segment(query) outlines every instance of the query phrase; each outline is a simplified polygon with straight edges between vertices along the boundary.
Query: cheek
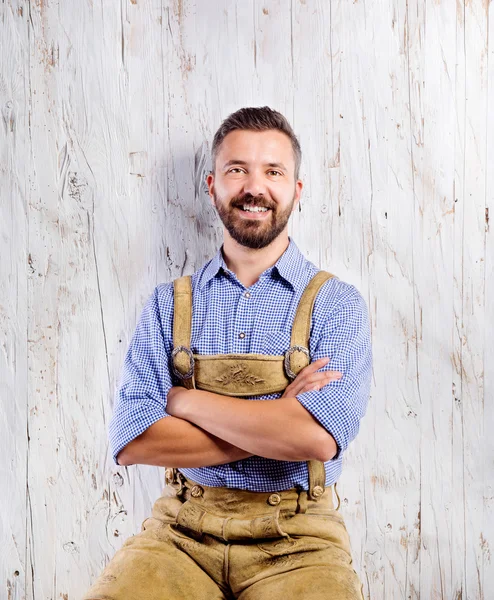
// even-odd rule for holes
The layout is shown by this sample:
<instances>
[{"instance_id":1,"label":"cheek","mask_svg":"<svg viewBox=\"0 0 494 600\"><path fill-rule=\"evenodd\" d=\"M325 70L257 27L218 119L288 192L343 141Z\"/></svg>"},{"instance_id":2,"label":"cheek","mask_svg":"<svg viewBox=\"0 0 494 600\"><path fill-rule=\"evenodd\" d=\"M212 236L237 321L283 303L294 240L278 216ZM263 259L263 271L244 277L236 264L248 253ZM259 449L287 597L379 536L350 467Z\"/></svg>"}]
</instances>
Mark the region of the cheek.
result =
<instances>
[{"instance_id":1,"label":"cheek","mask_svg":"<svg viewBox=\"0 0 494 600\"><path fill-rule=\"evenodd\" d=\"M244 177L240 174L233 174L229 176L224 178L217 182L216 190L221 193L226 194L233 195L241 191L244 185Z\"/></svg>"}]
</instances>

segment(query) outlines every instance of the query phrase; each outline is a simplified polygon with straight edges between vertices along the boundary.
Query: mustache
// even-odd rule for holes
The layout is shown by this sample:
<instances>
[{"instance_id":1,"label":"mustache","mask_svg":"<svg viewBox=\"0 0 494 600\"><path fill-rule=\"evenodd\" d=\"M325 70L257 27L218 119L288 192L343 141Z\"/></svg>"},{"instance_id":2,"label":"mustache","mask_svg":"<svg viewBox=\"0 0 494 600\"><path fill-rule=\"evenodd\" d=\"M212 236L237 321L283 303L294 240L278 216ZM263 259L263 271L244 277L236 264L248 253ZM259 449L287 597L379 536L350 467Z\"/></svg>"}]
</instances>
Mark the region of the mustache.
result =
<instances>
[{"instance_id":1,"label":"mustache","mask_svg":"<svg viewBox=\"0 0 494 600\"><path fill-rule=\"evenodd\" d=\"M231 207L253 206L257 206L270 209L273 209L274 207L273 203L267 201L263 196L259 196L255 197L250 194L245 195L240 197L234 197L231 202Z\"/></svg>"}]
</instances>

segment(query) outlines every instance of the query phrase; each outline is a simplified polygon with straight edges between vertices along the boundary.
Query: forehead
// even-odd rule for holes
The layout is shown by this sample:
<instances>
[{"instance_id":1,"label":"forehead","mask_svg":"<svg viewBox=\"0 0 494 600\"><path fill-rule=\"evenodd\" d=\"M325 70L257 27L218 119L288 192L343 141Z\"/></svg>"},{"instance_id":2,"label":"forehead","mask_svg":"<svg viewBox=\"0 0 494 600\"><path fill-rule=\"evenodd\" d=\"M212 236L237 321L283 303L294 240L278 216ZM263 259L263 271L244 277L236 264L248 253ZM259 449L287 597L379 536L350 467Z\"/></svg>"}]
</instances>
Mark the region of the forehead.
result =
<instances>
[{"instance_id":1,"label":"forehead","mask_svg":"<svg viewBox=\"0 0 494 600\"><path fill-rule=\"evenodd\" d=\"M277 162L281 162L285 164L287 168L294 169L294 155L291 140L287 135L277 130L256 131L244 130L236 130L227 134L221 143L217 157L217 166L220 168L228 161L237 159L249 163L256 164L254 163L264 164Z\"/></svg>"}]
</instances>

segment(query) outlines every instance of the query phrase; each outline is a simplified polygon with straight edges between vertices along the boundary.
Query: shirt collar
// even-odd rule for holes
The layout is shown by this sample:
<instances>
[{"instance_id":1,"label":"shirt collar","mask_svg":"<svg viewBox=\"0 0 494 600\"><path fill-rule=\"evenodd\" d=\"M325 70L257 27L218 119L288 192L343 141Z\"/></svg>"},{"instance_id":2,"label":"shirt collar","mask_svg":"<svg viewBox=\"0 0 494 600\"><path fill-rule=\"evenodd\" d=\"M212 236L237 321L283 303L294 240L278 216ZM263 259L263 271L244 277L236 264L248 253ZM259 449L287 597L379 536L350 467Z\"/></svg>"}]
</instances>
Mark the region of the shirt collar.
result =
<instances>
[{"instance_id":1,"label":"shirt collar","mask_svg":"<svg viewBox=\"0 0 494 600\"><path fill-rule=\"evenodd\" d=\"M274 265L265 271L262 275L275 271L295 289L302 288L306 286L306 278L303 276L306 270L304 266L307 261L298 248L292 238L289 238L289 245L285 251ZM229 271L229 270L224 260L221 246L204 270L201 278L199 284L200 289L203 289L206 284L213 278L220 273Z\"/></svg>"}]
</instances>

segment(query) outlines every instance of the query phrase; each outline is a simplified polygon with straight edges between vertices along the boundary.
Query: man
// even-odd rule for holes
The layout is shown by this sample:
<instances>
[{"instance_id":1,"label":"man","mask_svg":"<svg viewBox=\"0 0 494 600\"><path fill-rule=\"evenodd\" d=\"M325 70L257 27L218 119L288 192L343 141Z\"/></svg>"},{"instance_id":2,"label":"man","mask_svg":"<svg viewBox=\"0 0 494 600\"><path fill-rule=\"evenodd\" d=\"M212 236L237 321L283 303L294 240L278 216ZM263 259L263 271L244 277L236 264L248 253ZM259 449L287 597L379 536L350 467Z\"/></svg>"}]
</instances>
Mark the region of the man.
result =
<instances>
[{"instance_id":1,"label":"man","mask_svg":"<svg viewBox=\"0 0 494 600\"><path fill-rule=\"evenodd\" d=\"M212 150L213 170L207 177L209 195L224 225L224 244L213 258L192 276L190 290L185 279L157 286L145 306L127 354L110 431L115 462L120 465L145 464L166 466L167 486L138 534L127 540L86 595L86 600L227 599L253 600L298 598L346 600L363 599L361 583L353 567L348 536L343 519L333 503L333 491L341 470L342 455L357 433L368 402L372 359L368 314L365 302L355 287L320 271L302 256L287 231L288 219L299 203L303 184L299 177L301 150L294 132L282 114L265 107L240 109L225 120L215 136ZM304 360L304 347L291 343L305 325L311 363L293 372L292 353ZM308 304L309 283L322 277ZM269 388L276 376L286 383Z\"/></svg>"}]
</instances>

